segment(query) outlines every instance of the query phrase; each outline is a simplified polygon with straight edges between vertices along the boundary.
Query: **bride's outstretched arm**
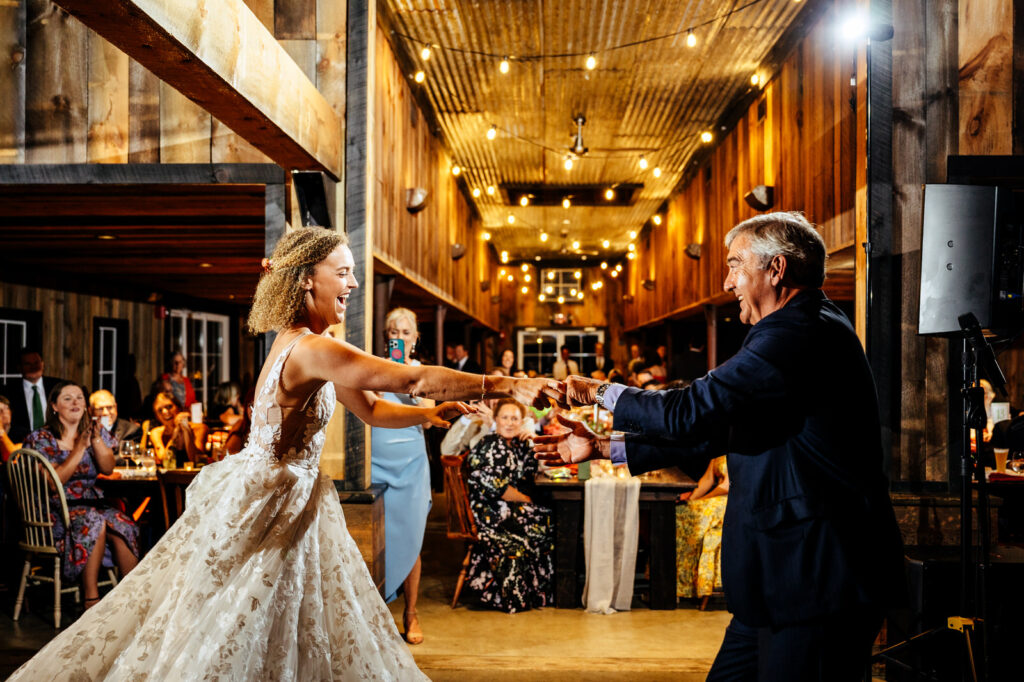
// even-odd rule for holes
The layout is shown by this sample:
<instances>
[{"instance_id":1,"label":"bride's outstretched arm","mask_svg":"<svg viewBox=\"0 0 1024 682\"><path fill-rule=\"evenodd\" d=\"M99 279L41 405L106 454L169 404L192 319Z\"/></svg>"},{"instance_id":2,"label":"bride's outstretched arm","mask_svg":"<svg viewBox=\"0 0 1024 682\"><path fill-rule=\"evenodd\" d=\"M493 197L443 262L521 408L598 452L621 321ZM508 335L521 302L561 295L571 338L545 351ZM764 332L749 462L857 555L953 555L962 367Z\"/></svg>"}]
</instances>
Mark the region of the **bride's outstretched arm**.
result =
<instances>
[{"instance_id":1,"label":"bride's outstretched arm","mask_svg":"<svg viewBox=\"0 0 1024 682\"><path fill-rule=\"evenodd\" d=\"M435 406L413 406L395 403L378 397L372 392L349 388L336 385L337 400L342 403L360 419L370 426L390 428L400 428L427 423L446 428L450 425L446 419L475 411L464 403L450 402L441 403Z\"/></svg>"},{"instance_id":2,"label":"bride's outstretched arm","mask_svg":"<svg viewBox=\"0 0 1024 682\"><path fill-rule=\"evenodd\" d=\"M548 406L548 397L564 404L564 384L552 379L519 379L510 377L473 375L437 366L410 366L375 357L339 339L320 336L312 336L300 342L292 352L292 357L299 356L299 361L286 364L286 372L297 372L306 376L296 376L297 383L317 379L334 383L337 388L396 392L442 400L468 400L490 397L510 396L527 405Z\"/></svg>"}]
</instances>

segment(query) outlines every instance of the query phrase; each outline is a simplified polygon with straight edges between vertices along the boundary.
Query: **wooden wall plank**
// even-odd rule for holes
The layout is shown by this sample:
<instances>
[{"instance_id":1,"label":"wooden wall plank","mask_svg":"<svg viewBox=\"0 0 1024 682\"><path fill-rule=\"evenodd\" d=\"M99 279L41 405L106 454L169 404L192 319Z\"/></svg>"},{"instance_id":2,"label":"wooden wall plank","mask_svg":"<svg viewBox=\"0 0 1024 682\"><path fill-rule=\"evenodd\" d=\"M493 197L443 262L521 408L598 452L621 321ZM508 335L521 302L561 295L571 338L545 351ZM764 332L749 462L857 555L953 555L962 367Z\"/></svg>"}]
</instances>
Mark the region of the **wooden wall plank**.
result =
<instances>
[{"instance_id":1,"label":"wooden wall plank","mask_svg":"<svg viewBox=\"0 0 1024 682\"><path fill-rule=\"evenodd\" d=\"M316 27L316 0L274 0L274 35L279 40L292 40L315 39Z\"/></svg>"},{"instance_id":2,"label":"wooden wall plank","mask_svg":"<svg viewBox=\"0 0 1024 682\"><path fill-rule=\"evenodd\" d=\"M26 0L15 0L0 4L0 163L9 164L25 163L26 62Z\"/></svg>"},{"instance_id":3,"label":"wooden wall plank","mask_svg":"<svg viewBox=\"0 0 1024 682\"><path fill-rule=\"evenodd\" d=\"M343 121L345 113L346 35L346 16L344 4L333 0L317 0L316 11L316 38L317 42L316 71L316 85L320 92Z\"/></svg>"},{"instance_id":4,"label":"wooden wall plank","mask_svg":"<svg viewBox=\"0 0 1024 682\"><path fill-rule=\"evenodd\" d=\"M129 59L129 163L160 163L160 81L155 75L133 59Z\"/></svg>"},{"instance_id":5,"label":"wooden wall plank","mask_svg":"<svg viewBox=\"0 0 1024 682\"><path fill-rule=\"evenodd\" d=\"M129 151L129 58L123 52L95 33L89 31L88 132L87 154L89 162L106 163L127 163Z\"/></svg>"},{"instance_id":6,"label":"wooden wall plank","mask_svg":"<svg viewBox=\"0 0 1024 682\"><path fill-rule=\"evenodd\" d=\"M960 0L958 22L960 154L973 154L988 155L1013 153L1013 32L1014 20L1012 0Z\"/></svg>"},{"instance_id":7,"label":"wooden wall plank","mask_svg":"<svg viewBox=\"0 0 1024 682\"><path fill-rule=\"evenodd\" d=\"M163 163L209 163L211 159L211 115L168 84L160 81L160 158Z\"/></svg>"},{"instance_id":8,"label":"wooden wall plank","mask_svg":"<svg viewBox=\"0 0 1024 682\"><path fill-rule=\"evenodd\" d=\"M217 118L211 118L211 158L213 163L269 163L273 161L243 138L235 133Z\"/></svg>"},{"instance_id":9,"label":"wooden wall plank","mask_svg":"<svg viewBox=\"0 0 1024 682\"><path fill-rule=\"evenodd\" d=\"M26 123L26 162L31 163L84 163L87 159L87 129L88 38L85 26L48 0L27 0Z\"/></svg>"},{"instance_id":10,"label":"wooden wall plank","mask_svg":"<svg viewBox=\"0 0 1024 682\"><path fill-rule=\"evenodd\" d=\"M266 28L270 32L274 32L274 0L244 0L246 5ZM339 5L344 3L334 3Z\"/></svg>"},{"instance_id":11,"label":"wooden wall plank","mask_svg":"<svg viewBox=\"0 0 1024 682\"><path fill-rule=\"evenodd\" d=\"M312 82L316 82L316 66L317 44L315 40L296 40L289 39L278 41L279 43L300 68L305 76Z\"/></svg>"}]
</instances>

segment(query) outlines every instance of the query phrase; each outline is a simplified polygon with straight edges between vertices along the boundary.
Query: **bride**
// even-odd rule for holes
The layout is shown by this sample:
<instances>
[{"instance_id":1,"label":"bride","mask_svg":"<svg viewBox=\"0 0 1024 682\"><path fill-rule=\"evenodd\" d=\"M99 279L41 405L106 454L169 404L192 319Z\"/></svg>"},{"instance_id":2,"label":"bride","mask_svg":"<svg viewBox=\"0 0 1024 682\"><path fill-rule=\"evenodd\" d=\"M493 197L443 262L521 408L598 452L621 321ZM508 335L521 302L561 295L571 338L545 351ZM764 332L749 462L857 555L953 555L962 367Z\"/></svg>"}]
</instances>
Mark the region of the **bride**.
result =
<instances>
[{"instance_id":1,"label":"bride","mask_svg":"<svg viewBox=\"0 0 1024 682\"><path fill-rule=\"evenodd\" d=\"M318 228L302 228L283 237L257 289L249 323L252 332L279 331L259 378L249 441L243 451L202 469L188 490L186 511L130 574L117 587L15 673L10 680L311 680L423 680L347 529L333 481L317 470L326 426L337 400L371 426L400 427L427 422L444 425L445 419L469 408L446 401L428 409L377 400L371 391L394 392L451 400L509 395L526 404L546 405L549 397L563 400L562 385L552 380L470 375L439 367L403 365L375 357L325 334L328 327L342 321L349 293L356 287L353 256L341 234Z\"/></svg>"}]
</instances>

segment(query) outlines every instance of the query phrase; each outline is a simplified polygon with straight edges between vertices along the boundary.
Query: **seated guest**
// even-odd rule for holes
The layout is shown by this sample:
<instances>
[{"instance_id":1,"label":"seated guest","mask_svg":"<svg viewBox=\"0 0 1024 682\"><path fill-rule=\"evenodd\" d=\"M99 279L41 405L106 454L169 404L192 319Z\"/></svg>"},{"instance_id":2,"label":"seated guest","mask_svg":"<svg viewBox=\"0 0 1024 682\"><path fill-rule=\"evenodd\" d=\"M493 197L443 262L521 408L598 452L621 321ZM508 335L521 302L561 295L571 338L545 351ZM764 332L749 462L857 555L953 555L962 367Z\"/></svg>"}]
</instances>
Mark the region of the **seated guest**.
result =
<instances>
[{"instance_id":1,"label":"seated guest","mask_svg":"<svg viewBox=\"0 0 1024 682\"><path fill-rule=\"evenodd\" d=\"M627 384L626 378L617 368L613 368L608 374L607 379L608 383L621 384Z\"/></svg>"},{"instance_id":2,"label":"seated guest","mask_svg":"<svg viewBox=\"0 0 1024 682\"><path fill-rule=\"evenodd\" d=\"M244 409L241 402L240 387L236 381L222 382L217 388L214 399L208 411L209 416L224 426L230 427L243 418Z\"/></svg>"},{"instance_id":3,"label":"seated guest","mask_svg":"<svg viewBox=\"0 0 1024 682\"><path fill-rule=\"evenodd\" d=\"M4 384L0 392L9 399L12 419L9 435L14 442L19 442L30 432L41 428L47 419L45 415L47 396L60 379L43 375L45 367L41 353L33 348L23 348L20 354L20 370L21 376Z\"/></svg>"},{"instance_id":4,"label":"seated guest","mask_svg":"<svg viewBox=\"0 0 1024 682\"><path fill-rule=\"evenodd\" d=\"M91 416L99 420L102 426L113 436L115 441L114 448L118 448L120 442L138 442L142 436L142 429L140 425L130 420L118 418L118 407L114 395L108 391L102 389L92 393L89 398L89 403Z\"/></svg>"},{"instance_id":5,"label":"seated guest","mask_svg":"<svg viewBox=\"0 0 1024 682\"><path fill-rule=\"evenodd\" d=\"M499 367L504 370L506 376L513 376L516 371L517 371L515 367L516 363L515 352L510 348L506 348L501 352Z\"/></svg>"},{"instance_id":6,"label":"seated guest","mask_svg":"<svg viewBox=\"0 0 1024 682\"><path fill-rule=\"evenodd\" d=\"M477 412L463 415L451 424L440 445L440 451L442 455L458 455L470 450L483 438L495 432L496 427L494 411L500 399L490 399L471 403L477 408ZM535 433L536 423L532 416L528 415L522 419L521 426L516 438L523 440L529 440ZM496 368L489 374L498 376L501 368Z\"/></svg>"},{"instance_id":7,"label":"seated guest","mask_svg":"<svg viewBox=\"0 0 1024 682\"><path fill-rule=\"evenodd\" d=\"M689 598L710 596L715 587L721 588L720 550L722 530L729 486L725 455L712 460L693 491L680 495L681 504L676 507L677 585L677 596Z\"/></svg>"},{"instance_id":8,"label":"seated guest","mask_svg":"<svg viewBox=\"0 0 1024 682\"><path fill-rule=\"evenodd\" d=\"M550 509L534 502L533 480L538 470L538 461L532 456L530 442L518 439L526 408L511 399L501 399L495 411L497 431L481 440L473 449L467 459L467 491L478 529L479 541L473 546L465 589L484 606L511 613L551 604L553 600L553 534Z\"/></svg>"},{"instance_id":9,"label":"seated guest","mask_svg":"<svg viewBox=\"0 0 1024 682\"><path fill-rule=\"evenodd\" d=\"M51 461L63 486L69 509L70 527L65 528L61 517L59 500L51 497L50 514L58 550L62 558L64 578L74 581L81 576L85 593L85 609L99 602L98 577L101 566L117 565L124 576L135 567L139 555L137 527L129 516L107 502L101 489L95 485L98 474L110 474L114 468L113 437L101 427L99 420L91 420L86 410L85 390L74 382L59 382L49 394L46 425L26 436L24 447L36 450Z\"/></svg>"},{"instance_id":10,"label":"seated guest","mask_svg":"<svg viewBox=\"0 0 1024 682\"><path fill-rule=\"evenodd\" d=\"M191 383L187 376L185 355L181 352L176 350L168 360L168 369L160 378L171 382L171 391L175 398L175 402L183 409L189 409L196 400L195 392Z\"/></svg>"},{"instance_id":11,"label":"seated guest","mask_svg":"<svg viewBox=\"0 0 1024 682\"><path fill-rule=\"evenodd\" d=\"M190 423L188 413L179 410L172 394L161 393L156 396L153 406L153 412L160 425L152 429L149 434L157 459L162 462L170 449L174 451L177 465L180 466L187 460L197 464L203 455L207 433L206 425Z\"/></svg>"},{"instance_id":12,"label":"seated guest","mask_svg":"<svg viewBox=\"0 0 1024 682\"><path fill-rule=\"evenodd\" d=\"M5 463L17 448L21 446L12 442L9 436L9 431L11 424L11 412L9 400L4 396L0 395L0 457Z\"/></svg>"},{"instance_id":13,"label":"seated guest","mask_svg":"<svg viewBox=\"0 0 1024 682\"><path fill-rule=\"evenodd\" d=\"M667 372L665 362L659 352L648 352L644 354L645 370L652 375L654 379L660 383L664 383L667 379ZM665 348L662 345L659 349Z\"/></svg>"}]
</instances>

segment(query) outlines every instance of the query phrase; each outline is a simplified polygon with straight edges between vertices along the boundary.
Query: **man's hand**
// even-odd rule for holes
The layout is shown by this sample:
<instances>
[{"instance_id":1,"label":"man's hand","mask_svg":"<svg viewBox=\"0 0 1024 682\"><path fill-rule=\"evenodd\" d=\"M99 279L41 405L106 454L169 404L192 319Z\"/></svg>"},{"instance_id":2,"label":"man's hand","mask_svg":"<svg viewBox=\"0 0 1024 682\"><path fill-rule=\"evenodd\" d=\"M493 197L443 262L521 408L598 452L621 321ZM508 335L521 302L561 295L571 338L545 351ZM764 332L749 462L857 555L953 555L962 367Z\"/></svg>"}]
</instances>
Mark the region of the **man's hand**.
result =
<instances>
[{"instance_id":1,"label":"man's hand","mask_svg":"<svg viewBox=\"0 0 1024 682\"><path fill-rule=\"evenodd\" d=\"M597 459L609 459L609 439L599 436L582 422L571 419L560 413L556 417L564 430L560 433L549 435L539 435L534 438L534 457L553 466L577 463Z\"/></svg>"},{"instance_id":2,"label":"man's hand","mask_svg":"<svg viewBox=\"0 0 1024 682\"><path fill-rule=\"evenodd\" d=\"M443 402L428 410L427 415L427 421L433 426L441 428L449 428L451 419L466 414L476 413L476 408L463 402L453 401Z\"/></svg>"},{"instance_id":3,"label":"man's hand","mask_svg":"<svg viewBox=\"0 0 1024 682\"><path fill-rule=\"evenodd\" d=\"M596 396L597 388L606 382L579 376L569 376L566 380L566 398L570 407L593 405L597 400Z\"/></svg>"},{"instance_id":4,"label":"man's hand","mask_svg":"<svg viewBox=\"0 0 1024 682\"><path fill-rule=\"evenodd\" d=\"M565 404L565 383L545 378L536 378L534 379L514 379L512 397L522 404L540 409L549 408L551 399L560 404Z\"/></svg>"}]
</instances>

